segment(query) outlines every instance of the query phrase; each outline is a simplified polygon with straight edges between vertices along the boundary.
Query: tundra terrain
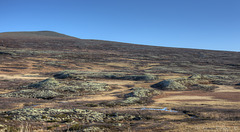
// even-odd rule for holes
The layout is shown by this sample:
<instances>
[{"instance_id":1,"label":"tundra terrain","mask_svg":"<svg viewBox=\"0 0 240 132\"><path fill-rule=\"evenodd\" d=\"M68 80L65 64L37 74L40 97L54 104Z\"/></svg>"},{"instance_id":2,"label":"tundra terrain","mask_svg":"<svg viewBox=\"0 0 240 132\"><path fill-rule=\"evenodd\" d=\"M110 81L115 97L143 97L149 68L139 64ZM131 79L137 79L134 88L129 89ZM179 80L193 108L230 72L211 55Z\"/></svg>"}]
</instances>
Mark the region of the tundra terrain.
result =
<instances>
[{"instance_id":1,"label":"tundra terrain","mask_svg":"<svg viewBox=\"0 0 240 132\"><path fill-rule=\"evenodd\" d=\"M86 132L113 131L127 131L131 132L140 131L174 131L178 132L197 131L240 131L240 53L236 52L160 47L98 40L81 39L50 31L40 31L36 32L12 32L0 33L0 131L16 132L21 131L25 132L30 131L42 132L53 131L59 132L64 131L82 131Z\"/></svg>"}]
</instances>

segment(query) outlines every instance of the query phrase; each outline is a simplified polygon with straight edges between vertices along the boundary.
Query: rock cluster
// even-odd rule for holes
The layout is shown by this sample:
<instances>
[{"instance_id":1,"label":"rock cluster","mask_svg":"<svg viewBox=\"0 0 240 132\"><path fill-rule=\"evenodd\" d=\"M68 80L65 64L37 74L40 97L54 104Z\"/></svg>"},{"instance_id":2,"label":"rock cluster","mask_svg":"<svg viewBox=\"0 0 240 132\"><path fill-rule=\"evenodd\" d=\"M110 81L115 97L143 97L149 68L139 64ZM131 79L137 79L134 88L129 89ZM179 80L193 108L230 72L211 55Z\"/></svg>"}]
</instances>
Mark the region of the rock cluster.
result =
<instances>
[{"instance_id":1,"label":"rock cluster","mask_svg":"<svg viewBox=\"0 0 240 132\"><path fill-rule=\"evenodd\" d=\"M133 88L131 93L125 94L125 96L124 94L125 98L132 97L140 97L138 98L145 97L152 97L152 96L160 94L160 91L154 89L144 88Z\"/></svg>"},{"instance_id":2,"label":"rock cluster","mask_svg":"<svg viewBox=\"0 0 240 132\"><path fill-rule=\"evenodd\" d=\"M59 81L53 78L51 78L35 83L29 85L22 88L27 88L22 90L4 94L1 94L0 97L16 97L33 98L52 99L58 97L66 96L70 96L86 94L93 94L100 91L106 91L110 89L110 88L107 84L103 83L99 83L82 81L69 81L59 80Z\"/></svg>"},{"instance_id":3,"label":"rock cluster","mask_svg":"<svg viewBox=\"0 0 240 132\"><path fill-rule=\"evenodd\" d=\"M180 91L190 89L194 89L203 90L207 91L212 90L216 88L217 87L209 84L215 79L219 77L214 76L210 76L204 75L196 74L186 78L180 78L164 80L160 82L153 85L151 85L151 87L156 88L162 90L167 90Z\"/></svg>"},{"instance_id":4,"label":"rock cluster","mask_svg":"<svg viewBox=\"0 0 240 132\"><path fill-rule=\"evenodd\" d=\"M29 88L46 89L55 89L60 85L58 81L53 78L50 78L39 82L28 85Z\"/></svg>"},{"instance_id":5,"label":"rock cluster","mask_svg":"<svg viewBox=\"0 0 240 132\"><path fill-rule=\"evenodd\" d=\"M16 110L11 111L7 111L0 114L2 115L9 118L13 120L24 121L37 121L56 122L64 122L68 121L77 120L84 123L85 122L103 122L104 118L106 118L106 115L103 113L95 112L97 111L78 109L60 109L42 108L25 108Z\"/></svg>"},{"instance_id":6,"label":"rock cluster","mask_svg":"<svg viewBox=\"0 0 240 132\"><path fill-rule=\"evenodd\" d=\"M24 89L26 90L22 90L14 92L4 94L0 95L0 97L17 97L32 98L37 98L48 99L52 99L56 97L60 96L63 94L50 90L44 89L40 90L32 89Z\"/></svg>"},{"instance_id":7,"label":"rock cluster","mask_svg":"<svg viewBox=\"0 0 240 132\"><path fill-rule=\"evenodd\" d=\"M153 85L152 86L152 87L161 89L162 90L185 90L188 88L174 80L170 79L169 80L165 80Z\"/></svg>"},{"instance_id":8,"label":"rock cluster","mask_svg":"<svg viewBox=\"0 0 240 132\"><path fill-rule=\"evenodd\" d=\"M155 80L158 78L155 76L150 74L136 75L130 75L122 73L112 72L96 72L82 71L78 71L70 70L68 71L63 71L58 73L53 76L56 78L61 79L72 78L70 79L82 80L92 78L110 79L130 80L139 81L146 81Z\"/></svg>"},{"instance_id":9,"label":"rock cluster","mask_svg":"<svg viewBox=\"0 0 240 132\"><path fill-rule=\"evenodd\" d=\"M161 94L161 92L157 90L153 89L143 88L134 88L133 87L132 92L129 93L124 95L125 99L121 102L124 104L129 104L144 103L150 99L151 99L152 96Z\"/></svg>"},{"instance_id":10,"label":"rock cluster","mask_svg":"<svg viewBox=\"0 0 240 132\"><path fill-rule=\"evenodd\" d=\"M141 120L142 118L138 115L133 115L125 113L122 114L114 113L107 114L91 110L77 109L66 109L46 108L21 108L23 109L19 109L10 111L1 112L0 115L1 117L6 118L12 120L21 121L25 121L40 122L38 121L47 122L57 122L64 123L68 122L77 123L90 123L97 122L95 123L111 122L115 122L124 121L129 120L127 121L136 120Z\"/></svg>"},{"instance_id":11,"label":"rock cluster","mask_svg":"<svg viewBox=\"0 0 240 132\"><path fill-rule=\"evenodd\" d=\"M98 127L92 126L90 127L85 128L84 127L83 132L104 132L106 130L102 128L102 129Z\"/></svg>"}]
</instances>

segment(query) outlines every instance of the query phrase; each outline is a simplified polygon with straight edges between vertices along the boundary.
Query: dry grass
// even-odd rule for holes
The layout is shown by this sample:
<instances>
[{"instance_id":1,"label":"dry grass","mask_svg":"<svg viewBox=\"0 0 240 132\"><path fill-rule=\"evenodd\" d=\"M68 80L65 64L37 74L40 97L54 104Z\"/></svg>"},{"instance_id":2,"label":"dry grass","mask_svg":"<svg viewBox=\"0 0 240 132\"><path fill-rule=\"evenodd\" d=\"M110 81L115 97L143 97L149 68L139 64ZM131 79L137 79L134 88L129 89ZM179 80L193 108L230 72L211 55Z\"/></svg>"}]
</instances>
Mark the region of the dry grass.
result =
<instances>
[{"instance_id":1,"label":"dry grass","mask_svg":"<svg viewBox=\"0 0 240 132\"><path fill-rule=\"evenodd\" d=\"M107 101L105 100L110 101L116 100L120 99L115 96L109 95L87 95L89 96L79 97L74 99L70 99L66 101L61 101L61 103L76 102L88 102L103 101Z\"/></svg>"},{"instance_id":2,"label":"dry grass","mask_svg":"<svg viewBox=\"0 0 240 132\"><path fill-rule=\"evenodd\" d=\"M35 99L21 98L8 98L0 97L0 111L6 111L15 109L19 109L24 107L27 106L31 106L37 104L45 103L48 101L44 100Z\"/></svg>"},{"instance_id":3,"label":"dry grass","mask_svg":"<svg viewBox=\"0 0 240 132\"><path fill-rule=\"evenodd\" d=\"M207 122L199 123L197 122L193 124L184 123L174 124L177 128L173 131L180 132L193 132L191 131L198 132L235 132L240 131L240 122L230 121L219 121L215 122L211 121L205 121Z\"/></svg>"},{"instance_id":4,"label":"dry grass","mask_svg":"<svg viewBox=\"0 0 240 132\"><path fill-rule=\"evenodd\" d=\"M165 92L164 96L158 96L154 98L156 102L162 102L160 103L167 101L193 101L195 100L196 102L205 101L221 101L238 102L240 101L240 96L237 96L240 94L240 90L235 88L231 86L220 86L213 92L196 91L171 92Z\"/></svg>"}]
</instances>

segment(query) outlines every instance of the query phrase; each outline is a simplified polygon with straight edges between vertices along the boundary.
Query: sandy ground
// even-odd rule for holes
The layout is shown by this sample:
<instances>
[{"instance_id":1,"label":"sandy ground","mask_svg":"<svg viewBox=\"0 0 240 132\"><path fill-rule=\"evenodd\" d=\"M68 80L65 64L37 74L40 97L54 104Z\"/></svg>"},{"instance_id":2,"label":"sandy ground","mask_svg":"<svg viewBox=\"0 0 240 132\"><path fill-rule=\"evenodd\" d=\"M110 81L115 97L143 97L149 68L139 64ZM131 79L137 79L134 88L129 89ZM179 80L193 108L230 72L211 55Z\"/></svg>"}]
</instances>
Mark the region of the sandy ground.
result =
<instances>
[{"instance_id":1,"label":"sandy ground","mask_svg":"<svg viewBox=\"0 0 240 132\"><path fill-rule=\"evenodd\" d=\"M1 89L0 94L8 93L13 91L15 90L2 90Z\"/></svg>"},{"instance_id":2,"label":"sandy ground","mask_svg":"<svg viewBox=\"0 0 240 132\"><path fill-rule=\"evenodd\" d=\"M20 75L22 74L10 75L2 74L1 76L0 74L0 78L9 80L16 79L29 79L27 80L31 79L29 80L34 79L32 80L37 79L45 79L48 77L40 77L39 74L28 74Z\"/></svg>"}]
</instances>

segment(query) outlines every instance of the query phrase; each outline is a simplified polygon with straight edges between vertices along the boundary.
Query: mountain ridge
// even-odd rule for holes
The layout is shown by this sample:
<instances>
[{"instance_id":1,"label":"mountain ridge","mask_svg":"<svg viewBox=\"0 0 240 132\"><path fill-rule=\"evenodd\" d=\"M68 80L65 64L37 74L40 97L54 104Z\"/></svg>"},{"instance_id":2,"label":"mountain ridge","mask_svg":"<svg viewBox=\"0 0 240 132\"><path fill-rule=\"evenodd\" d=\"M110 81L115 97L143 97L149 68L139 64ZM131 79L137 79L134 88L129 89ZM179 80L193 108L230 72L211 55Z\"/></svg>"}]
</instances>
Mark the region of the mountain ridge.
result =
<instances>
[{"instance_id":1,"label":"mountain ridge","mask_svg":"<svg viewBox=\"0 0 240 132\"><path fill-rule=\"evenodd\" d=\"M33 39L49 39L47 40L54 39L59 39L79 41L86 41L98 43L113 43L123 45L143 46L144 46L147 48L162 48L177 49L190 50L205 51L222 52L229 52L240 53L240 52L236 51L217 50L205 49L186 48L182 47L172 47L160 46L152 45L138 44L125 42L121 42L108 40L88 39L83 39L76 37L75 37L61 33L55 31L44 30L40 31L26 31L8 32L1 32L0 35L0 39Z\"/></svg>"},{"instance_id":2,"label":"mountain ridge","mask_svg":"<svg viewBox=\"0 0 240 132\"><path fill-rule=\"evenodd\" d=\"M73 38L71 39L75 38L76 40L76 38L71 36L60 33L53 31L22 31L18 32L4 32L0 33L0 38L23 38L25 39L30 38L34 39L32 38L37 38L42 37L42 38L46 37L51 38Z\"/></svg>"}]
</instances>

